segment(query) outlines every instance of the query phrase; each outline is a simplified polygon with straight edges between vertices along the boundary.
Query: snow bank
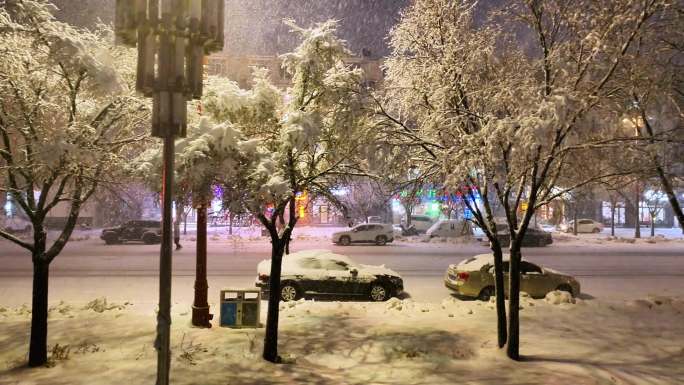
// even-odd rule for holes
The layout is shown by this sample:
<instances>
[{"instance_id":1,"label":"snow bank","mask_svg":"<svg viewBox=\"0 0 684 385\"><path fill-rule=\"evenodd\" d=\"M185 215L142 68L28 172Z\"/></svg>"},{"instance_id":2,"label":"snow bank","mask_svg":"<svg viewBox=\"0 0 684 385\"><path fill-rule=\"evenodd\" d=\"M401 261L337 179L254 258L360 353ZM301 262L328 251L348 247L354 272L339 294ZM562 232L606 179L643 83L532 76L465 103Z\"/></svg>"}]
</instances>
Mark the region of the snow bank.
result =
<instances>
[{"instance_id":1,"label":"snow bank","mask_svg":"<svg viewBox=\"0 0 684 385\"><path fill-rule=\"evenodd\" d=\"M684 300L667 296L648 296L647 298L639 299L628 301L628 305L635 307L647 309L667 309L665 308L673 309L680 312L684 310Z\"/></svg>"},{"instance_id":2,"label":"snow bank","mask_svg":"<svg viewBox=\"0 0 684 385\"><path fill-rule=\"evenodd\" d=\"M555 244L568 244L572 245L579 244L605 245L608 246L616 244L636 244L640 245L651 244L659 244L675 242L684 242L684 240L681 236L681 232L678 228L666 229L656 229L657 233L654 237L650 237L650 229L642 228L641 230L642 238L634 238L634 229L620 228L616 230L616 236L612 236L605 232L598 234L582 234L574 235L570 233L558 232L553 232L553 239Z\"/></svg>"},{"instance_id":3,"label":"snow bank","mask_svg":"<svg viewBox=\"0 0 684 385\"><path fill-rule=\"evenodd\" d=\"M544 299L547 303L554 305L567 304L573 304L576 302L574 297L569 293L565 291L561 291L555 290L557 291L552 291L547 294Z\"/></svg>"}]
</instances>

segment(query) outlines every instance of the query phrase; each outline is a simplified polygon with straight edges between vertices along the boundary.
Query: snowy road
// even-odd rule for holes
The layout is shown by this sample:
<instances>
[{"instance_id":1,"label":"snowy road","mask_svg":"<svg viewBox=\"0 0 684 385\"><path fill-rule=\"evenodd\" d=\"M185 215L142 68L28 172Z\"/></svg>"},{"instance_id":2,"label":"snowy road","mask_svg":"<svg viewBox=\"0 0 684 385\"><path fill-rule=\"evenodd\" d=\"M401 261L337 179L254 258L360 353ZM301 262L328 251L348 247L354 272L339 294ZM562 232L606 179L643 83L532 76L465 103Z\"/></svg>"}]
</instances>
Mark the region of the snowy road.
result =
<instances>
[{"instance_id":1,"label":"snowy road","mask_svg":"<svg viewBox=\"0 0 684 385\"><path fill-rule=\"evenodd\" d=\"M635 244L598 241L588 236L578 240L558 241L549 247L524 249L526 259L579 277L584 292L592 296L607 299L633 298L651 293L664 293L684 295L684 243L678 240ZM56 258L51 267L51 298L63 298L103 296L154 303L156 298L159 247L137 244L107 246L98 239L90 239L70 242L62 254ZM350 256L358 262L369 264L385 264L403 275L407 291L416 300L438 302L450 294L443 286L441 277L449 264L488 250L482 244L412 243L398 242L385 247L369 246L340 247L332 245L323 238L295 240L292 251L316 248L326 248ZM212 291L227 286L252 287L257 263L268 256L270 249L269 241L234 241L212 239L209 243L208 254L209 283ZM0 296L7 301L21 303L30 301L32 267L29 254L6 241L0 241ZM183 242L185 247L174 255L174 300L179 302L191 300L194 271L194 244L189 236ZM210 299L218 295L211 291Z\"/></svg>"}]
</instances>

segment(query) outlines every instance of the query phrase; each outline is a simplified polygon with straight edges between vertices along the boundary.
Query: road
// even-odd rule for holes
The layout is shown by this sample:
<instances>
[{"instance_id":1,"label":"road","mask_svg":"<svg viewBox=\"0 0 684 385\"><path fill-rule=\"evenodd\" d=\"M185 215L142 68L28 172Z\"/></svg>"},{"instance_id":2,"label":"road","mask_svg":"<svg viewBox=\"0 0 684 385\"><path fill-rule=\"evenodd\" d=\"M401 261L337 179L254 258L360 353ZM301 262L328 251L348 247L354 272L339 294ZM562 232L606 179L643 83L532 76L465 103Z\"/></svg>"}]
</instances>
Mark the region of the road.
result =
<instances>
[{"instance_id":1,"label":"road","mask_svg":"<svg viewBox=\"0 0 684 385\"><path fill-rule=\"evenodd\" d=\"M557 242L546 248L524 248L524 258L534 262L576 276L582 285L582 290L587 296L608 299L635 298L653 294L684 295L684 243L677 241L660 242L653 244L605 243L576 242ZM87 240L71 241L51 266L51 299L91 299L99 295L118 300L134 300L150 303L156 302L159 245L130 244L107 246L96 237ZM489 252L487 247L477 243L457 244L443 243L399 242L386 246L334 246L323 238L294 240L292 251L318 248L331 249L364 264L384 264L403 275L407 291L415 300L437 302L449 296L449 292L442 284L442 276L447 266L477 254ZM234 241L211 239L208 246L208 262L210 298L217 297L219 287L253 287L256 265L260 260L268 258L271 244L267 241ZM30 302L32 266L29 255L22 249L6 241L0 241L0 297L7 306ZM186 238L183 249L174 254L174 302L191 302L195 268L194 259L194 242Z\"/></svg>"}]
</instances>

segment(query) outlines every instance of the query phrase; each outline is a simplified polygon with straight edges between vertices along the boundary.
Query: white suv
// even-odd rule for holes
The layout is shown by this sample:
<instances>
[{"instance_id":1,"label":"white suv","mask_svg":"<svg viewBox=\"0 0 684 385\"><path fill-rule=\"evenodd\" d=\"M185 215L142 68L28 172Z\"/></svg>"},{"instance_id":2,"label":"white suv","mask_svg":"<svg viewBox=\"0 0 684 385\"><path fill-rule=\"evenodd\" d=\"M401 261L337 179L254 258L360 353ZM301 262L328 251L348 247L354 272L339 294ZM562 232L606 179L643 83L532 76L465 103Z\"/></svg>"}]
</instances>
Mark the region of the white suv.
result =
<instances>
[{"instance_id":1,"label":"white suv","mask_svg":"<svg viewBox=\"0 0 684 385\"><path fill-rule=\"evenodd\" d=\"M411 225L420 233L425 233L435 223L435 219L429 216L425 215L411 215Z\"/></svg>"},{"instance_id":2,"label":"white suv","mask_svg":"<svg viewBox=\"0 0 684 385\"><path fill-rule=\"evenodd\" d=\"M333 233L332 238L333 243L345 246L349 245L352 243L374 243L378 245L384 245L388 242L392 242L394 237L392 225L376 223L359 224L347 231Z\"/></svg>"}]
</instances>

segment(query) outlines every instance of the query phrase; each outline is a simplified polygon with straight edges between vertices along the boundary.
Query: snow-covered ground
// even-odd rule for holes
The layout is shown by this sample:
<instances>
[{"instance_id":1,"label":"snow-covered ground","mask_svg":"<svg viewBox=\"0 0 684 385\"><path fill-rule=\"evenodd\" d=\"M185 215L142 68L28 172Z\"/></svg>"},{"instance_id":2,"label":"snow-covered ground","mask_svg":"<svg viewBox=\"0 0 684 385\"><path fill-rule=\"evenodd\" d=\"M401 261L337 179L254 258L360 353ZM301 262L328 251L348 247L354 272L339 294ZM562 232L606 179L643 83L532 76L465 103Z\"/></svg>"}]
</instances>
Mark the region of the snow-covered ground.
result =
<instances>
[{"instance_id":1,"label":"snow-covered ground","mask_svg":"<svg viewBox=\"0 0 684 385\"><path fill-rule=\"evenodd\" d=\"M208 385L335 384L514 384L684 384L684 347L683 298L654 297L631 301L611 302L580 300L573 304L551 296L545 300L522 299L522 321L521 350L524 360L518 363L508 360L496 346L494 304L445 298L441 303L424 303L393 299L385 303L365 303L301 301L281 305L280 353L286 358L287 364L273 365L260 360L264 329L231 329L223 328L199 329L190 327L189 306L173 306L171 383ZM155 327L154 309L133 303L107 303L100 299L89 303L61 303L51 308L49 323L50 368L25 368L30 315L28 308L0 308L0 384L47 384L56 385L99 384L153 384L156 370L156 354L152 346Z\"/></svg>"}]
</instances>

